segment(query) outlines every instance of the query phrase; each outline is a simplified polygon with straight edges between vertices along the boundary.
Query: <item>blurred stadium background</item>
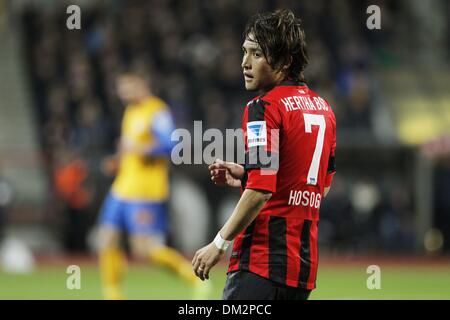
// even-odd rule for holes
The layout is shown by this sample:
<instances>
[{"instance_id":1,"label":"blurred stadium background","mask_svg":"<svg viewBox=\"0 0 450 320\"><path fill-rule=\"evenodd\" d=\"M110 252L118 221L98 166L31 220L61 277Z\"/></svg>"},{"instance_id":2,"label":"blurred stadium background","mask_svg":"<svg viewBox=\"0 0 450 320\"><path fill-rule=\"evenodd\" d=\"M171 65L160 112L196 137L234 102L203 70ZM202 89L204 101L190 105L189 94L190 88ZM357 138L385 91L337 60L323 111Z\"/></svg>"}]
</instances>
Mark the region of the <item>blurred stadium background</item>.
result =
<instances>
[{"instance_id":1,"label":"blurred stadium background","mask_svg":"<svg viewBox=\"0 0 450 320\"><path fill-rule=\"evenodd\" d=\"M114 77L123 66L132 65L151 74L153 92L167 101L173 111L177 126L192 130L194 120L203 120L203 129L240 128L242 107L252 96L244 90L240 64L243 27L248 17L258 11L286 8L294 10L304 21L311 62L307 70L309 85L332 103L337 117L337 173L333 187L321 210L320 235L321 257L317 289L311 299L450 299L450 3L445 0L352 1L332 0L282 1L192 0L108 1L0 0L0 299L100 299L100 284L95 255L96 222L100 206L112 180L102 172L101 160L114 152L123 108L114 91ZM240 196L237 192L212 187L205 164L172 166L171 235L169 242L188 256L212 238ZM163 271L134 264L127 279L128 297L138 299L188 299L186 288ZM66 267L73 263L82 267L82 290L66 290ZM381 7L381 31L366 28L366 7L375 3ZM75 3L81 7L81 30L68 30L66 7ZM367 290L368 265L381 266L382 290ZM225 278L224 264L214 270L215 299L219 298Z\"/></svg>"}]
</instances>

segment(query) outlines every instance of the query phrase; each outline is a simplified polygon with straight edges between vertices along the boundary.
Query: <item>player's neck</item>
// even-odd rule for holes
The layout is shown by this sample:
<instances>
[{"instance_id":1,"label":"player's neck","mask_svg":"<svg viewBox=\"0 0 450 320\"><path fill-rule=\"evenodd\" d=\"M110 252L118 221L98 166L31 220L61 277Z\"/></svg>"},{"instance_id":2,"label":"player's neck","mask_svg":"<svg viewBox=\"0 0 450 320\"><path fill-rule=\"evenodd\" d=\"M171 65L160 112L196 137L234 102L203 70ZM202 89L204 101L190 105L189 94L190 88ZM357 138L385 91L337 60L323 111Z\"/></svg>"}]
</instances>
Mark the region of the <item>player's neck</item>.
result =
<instances>
[{"instance_id":1,"label":"player's neck","mask_svg":"<svg viewBox=\"0 0 450 320\"><path fill-rule=\"evenodd\" d=\"M284 81L288 79L285 78L281 78L276 81L265 87L259 90L258 89L259 95L264 95L266 94L275 87Z\"/></svg>"},{"instance_id":2,"label":"player's neck","mask_svg":"<svg viewBox=\"0 0 450 320\"><path fill-rule=\"evenodd\" d=\"M134 100L132 104L136 106L138 106L142 104L144 102L152 97L152 95L148 93L141 95Z\"/></svg>"}]
</instances>

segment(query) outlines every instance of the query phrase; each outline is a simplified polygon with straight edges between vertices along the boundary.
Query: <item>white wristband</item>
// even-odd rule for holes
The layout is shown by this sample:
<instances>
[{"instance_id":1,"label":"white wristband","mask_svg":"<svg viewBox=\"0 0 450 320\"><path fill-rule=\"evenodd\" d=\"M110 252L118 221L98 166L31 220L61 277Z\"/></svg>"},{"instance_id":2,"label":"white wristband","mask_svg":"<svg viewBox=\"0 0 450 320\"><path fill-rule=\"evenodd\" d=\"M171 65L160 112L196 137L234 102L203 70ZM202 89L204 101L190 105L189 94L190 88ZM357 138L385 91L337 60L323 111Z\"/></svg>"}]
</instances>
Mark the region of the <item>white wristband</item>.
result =
<instances>
[{"instance_id":1,"label":"white wristband","mask_svg":"<svg viewBox=\"0 0 450 320\"><path fill-rule=\"evenodd\" d=\"M221 237L220 232L218 232L213 242L219 250L221 250L226 251L228 247L231 243L233 241L230 241L226 240Z\"/></svg>"}]
</instances>

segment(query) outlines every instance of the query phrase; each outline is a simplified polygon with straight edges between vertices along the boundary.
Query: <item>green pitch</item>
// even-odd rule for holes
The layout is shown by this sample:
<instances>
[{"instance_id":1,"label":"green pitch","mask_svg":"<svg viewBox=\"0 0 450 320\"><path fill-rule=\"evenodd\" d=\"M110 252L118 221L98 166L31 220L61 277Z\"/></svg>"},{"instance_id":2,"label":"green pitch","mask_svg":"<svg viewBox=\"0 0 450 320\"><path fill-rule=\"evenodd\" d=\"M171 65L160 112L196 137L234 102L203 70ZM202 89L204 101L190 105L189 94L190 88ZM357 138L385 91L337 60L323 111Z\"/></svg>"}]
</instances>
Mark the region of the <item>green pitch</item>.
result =
<instances>
[{"instance_id":1,"label":"green pitch","mask_svg":"<svg viewBox=\"0 0 450 320\"><path fill-rule=\"evenodd\" d=\"M381 269L381 289L368 290L366 283L369 276L366 272L367 265L359 264L322 264L319 269L317 288L311 295L311 299L450 299L450 265L431 266L427 265L379 265ZM39 266L34 273L27 275L13 275L0 272L0 299L101 299L101 293L99 275L97 267L92 264L85 265L81 264L81 290L70 290L66 288L66 281L69 276L66 272L66 266ZM126 295L130 299L191 299L190 289L181 281L168 272L160 269L138 265L134 265L129 268L124 285ZM225 280L225 268L221 266L212 271L211 279L214 288L210 299L220 299Z\"/></svg>"}]
</instances>

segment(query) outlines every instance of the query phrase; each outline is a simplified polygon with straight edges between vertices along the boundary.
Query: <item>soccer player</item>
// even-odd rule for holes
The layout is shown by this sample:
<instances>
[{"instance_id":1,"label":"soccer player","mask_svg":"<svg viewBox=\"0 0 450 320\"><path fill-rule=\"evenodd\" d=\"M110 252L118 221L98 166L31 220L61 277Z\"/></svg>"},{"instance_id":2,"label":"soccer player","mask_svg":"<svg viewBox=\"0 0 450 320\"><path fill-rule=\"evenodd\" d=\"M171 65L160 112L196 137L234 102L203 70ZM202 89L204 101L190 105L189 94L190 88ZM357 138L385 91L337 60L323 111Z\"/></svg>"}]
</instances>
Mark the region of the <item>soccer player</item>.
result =
<instances>
[{"instance_id":1,"label":"soccer player","mask_svg":"<svg viewBox=\"0 0 450 320\"><path fill-rule=\"evenodd\" d=\"M218 233L213 242L197 251L192 262L195 274L202 280L208 279L210 270L221 258L230 242L234 240L226 282L222 299L293 299L306 300L315 287L318 264L318 232L319 210L321 202L329 190L335 170L336 123L334 114L329 104L306 85L303 73L308 61L304 31L300 21L290 10L279 10L272 13L257 14L250 19L244 32L243 55L242 65L246 90L257 90L259 95L247 104L244 111L242 127L244 131L246 155L245 166L218 160L209 167L212 181L219 186L241 187L241 197L231 216Z\"/></svg>"},{"instance_id":2,"label":"soccer player","mask_svg":"<svg viewBox=\"0 0 450 320\"><path fill-rule=\"evenodd\" d=\"M124 299L121 284L126 264L126 258L120 246L121 232L127 231L132 254L139 259L147 259L155 264L162 265L176 272L178 276L194 287L194 294L207 294L207 290L192 272L190 263L177 251L165 245L165 238L167 230L167 203L169 195L169 159L172 147L171 136L174 126L171 114L165 103L150 92L147 76L136 72L126 72L117 77L117 86L118 96L127 105L123 117L119 150L117 156L105 162L105 168L113 170L117 162L118 171L109 194L105 200L100 216L100 246L99 259L104 297L108 299ZM201 298L204 296L198 295L194 298Z\"/></svg>"}]
</instances>

